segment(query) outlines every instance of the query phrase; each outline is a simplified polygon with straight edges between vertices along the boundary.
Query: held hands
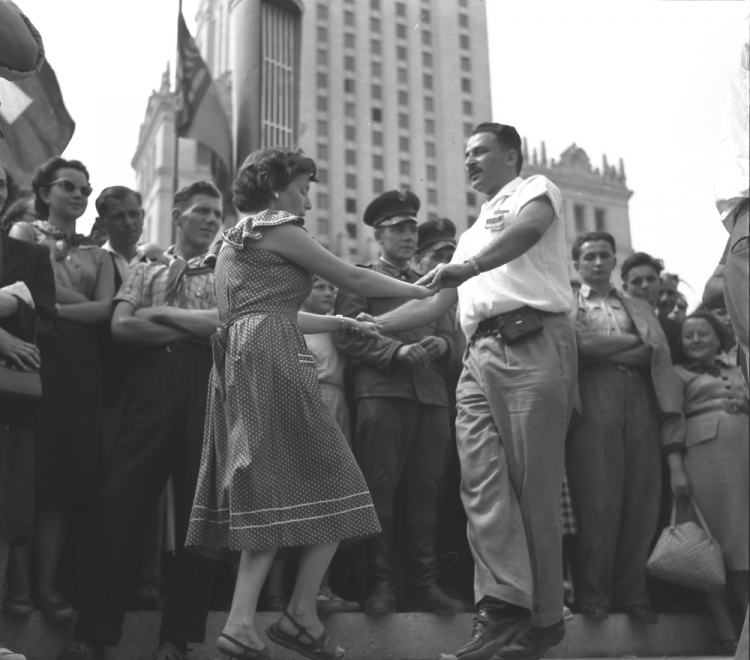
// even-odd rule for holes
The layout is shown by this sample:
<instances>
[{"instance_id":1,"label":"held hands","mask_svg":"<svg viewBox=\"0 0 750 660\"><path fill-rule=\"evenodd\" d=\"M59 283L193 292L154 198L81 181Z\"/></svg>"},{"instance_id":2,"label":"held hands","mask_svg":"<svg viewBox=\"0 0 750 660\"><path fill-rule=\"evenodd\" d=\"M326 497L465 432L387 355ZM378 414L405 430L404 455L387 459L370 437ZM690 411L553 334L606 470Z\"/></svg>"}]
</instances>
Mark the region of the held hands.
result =
<instances>
[{"instance_id":1,"label":"held hands","mask_svg":"<svg viewBox=\"0 0 750 660\"><path fill-rule=\"evenodd\" d=\"M17 368L23 371L35 371L39 369L41 362L39 350L35 345L25 342L0 328L0 356L6 360L9 365Z\"/></svg>"},{"instance_id":2,"label":"held hands","mask_svg":"<svg viewBox=\"0 0 750 660\"><path fill-rule=\"evenodd\" d=\"M435 268L418 280L415 284L419 286L427 287L431 290L437 291L446 288L456 288L465 282L476 274L472 266L468 263L461 264L438 264Z\"/></svg>"},{"instance_id":3,"label":"held hands","mask_svg":"<svg viewBox=\"0 0 750 660\"><path fill-rule=\"evenodd\" d=\"M429 366L430 362L438 359L445 354L448 349L448 345L445 339L433 336L429 336L423 338L419 343L403 345L399 347L394 357L395 361L399 363L414 367L425 367Z\"/></svg>"},{"instance_id":4,"label":"held hands","mask_svg":"<svg viewBox=\"0 0 750 660\"><path fill-rule=\"evenodd\" d=\"M378 324L374 321L374 318L366 314L359 314L356 320L342 316L342 325L339 332L349 334L347 335L358 337L366 337L376 339L383 338L379 332L380 328Z\"/></svg>"}]
</instances>

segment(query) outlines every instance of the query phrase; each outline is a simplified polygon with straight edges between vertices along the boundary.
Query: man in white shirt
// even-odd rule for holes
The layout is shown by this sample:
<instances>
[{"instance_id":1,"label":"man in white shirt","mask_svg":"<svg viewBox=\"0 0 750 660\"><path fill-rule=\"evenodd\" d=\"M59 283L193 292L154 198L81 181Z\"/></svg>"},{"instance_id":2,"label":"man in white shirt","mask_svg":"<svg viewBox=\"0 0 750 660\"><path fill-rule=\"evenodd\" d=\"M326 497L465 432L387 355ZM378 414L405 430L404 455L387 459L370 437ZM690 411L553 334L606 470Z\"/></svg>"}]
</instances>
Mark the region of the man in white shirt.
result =
<instances>
[{"instance_id":1,"label":"man in white shirt","mask_svg":"<svg viewBox=\"0 0 750 660\"><path fill-rule=\"evenodd\" d=\"M483 660L492 656L506 660L536 660L564 637L560 495L562 484L565 437L573 404L577 364L575 332L569 314L572 303L567 264L562 198L559 189L542 175L521 180L522 154L520 137L514 127L489 122L476 127L466 146L465 163L474 188L488 197L475 224L462 235L451 265L439 265L421 281L443 287L432 299L408 304L377 319L385 333L423 325L458 303L461 326L469 344L457 393L457 441L462 470L462 498L469 519L468 534L475 561L475 596L479 613L471 640L457 653L460 660Z\"/></svg>"}]
</instances>

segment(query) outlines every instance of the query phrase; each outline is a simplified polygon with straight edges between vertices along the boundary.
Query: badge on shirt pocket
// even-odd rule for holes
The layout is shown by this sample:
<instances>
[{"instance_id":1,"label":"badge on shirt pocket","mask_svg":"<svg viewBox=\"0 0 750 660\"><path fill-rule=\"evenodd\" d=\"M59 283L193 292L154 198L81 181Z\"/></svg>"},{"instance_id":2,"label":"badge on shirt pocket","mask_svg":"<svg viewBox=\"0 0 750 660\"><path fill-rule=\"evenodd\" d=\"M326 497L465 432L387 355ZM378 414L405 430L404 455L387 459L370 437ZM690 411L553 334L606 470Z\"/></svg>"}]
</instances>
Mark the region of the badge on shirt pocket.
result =
<instances>
[{"instance_id":1,"label":"badge on shirt pocket","mask_svg":"<svg viewBox=\"0 0 750 660\"><path fill-rule=\"evenodd\" d=\"M497 210L496 214L486 219L485 223L485 227L491 231L499 231L505 228L507 219L509 212L508 210Z\"/></svg>"}]
</instances>

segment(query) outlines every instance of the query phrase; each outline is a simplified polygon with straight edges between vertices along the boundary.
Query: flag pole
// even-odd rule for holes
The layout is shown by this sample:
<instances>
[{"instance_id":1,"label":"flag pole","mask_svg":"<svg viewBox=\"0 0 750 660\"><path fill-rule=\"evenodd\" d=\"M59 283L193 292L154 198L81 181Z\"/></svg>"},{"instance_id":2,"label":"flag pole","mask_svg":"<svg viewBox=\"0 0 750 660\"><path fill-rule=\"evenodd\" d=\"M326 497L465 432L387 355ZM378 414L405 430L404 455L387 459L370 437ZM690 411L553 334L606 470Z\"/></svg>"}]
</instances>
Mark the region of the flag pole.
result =
<instances>
[{"instance_id":1,"label":"flag pole","mask_svg":"<svg viewBox=\"0 0 750 660\"><path fill-rule=\"evenodd\" d=\"M179 138L178 121L179 115L177 106L177 102L180 92L181 76L180 58L179 37L180 19L182 16L182 0L178 0L178 13L176 50L175 75L174 118L174 151L173 174L173 196L179 188ZM171 223L171 243L174 243L176 239L176 228L173 221Z\"/></svg>"}]
</instances>

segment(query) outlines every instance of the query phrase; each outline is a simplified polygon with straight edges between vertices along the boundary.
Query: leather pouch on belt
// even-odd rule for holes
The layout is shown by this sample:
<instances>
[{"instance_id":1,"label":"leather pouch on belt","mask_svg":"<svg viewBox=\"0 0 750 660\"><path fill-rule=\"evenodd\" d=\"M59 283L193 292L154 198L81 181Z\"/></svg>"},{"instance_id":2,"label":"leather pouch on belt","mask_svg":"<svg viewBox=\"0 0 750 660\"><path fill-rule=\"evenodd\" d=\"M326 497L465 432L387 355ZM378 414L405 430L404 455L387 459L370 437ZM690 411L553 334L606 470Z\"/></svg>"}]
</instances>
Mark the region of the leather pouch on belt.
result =
<instances>
[{"instance_id":1,"label":"leather pouch on belt","mask_svg":"<svg viewBox=\"0 0 750 660\"><path fill-rule=\"evenodd\" d=\"M540 315L534 310L528 308L517 313L506 316L498 323L498 330L500 335L506 343L512 343L526 338L543 330L543 324Z\"/></svg>"}]
</instances>

